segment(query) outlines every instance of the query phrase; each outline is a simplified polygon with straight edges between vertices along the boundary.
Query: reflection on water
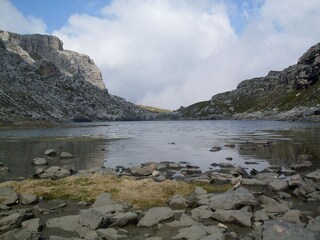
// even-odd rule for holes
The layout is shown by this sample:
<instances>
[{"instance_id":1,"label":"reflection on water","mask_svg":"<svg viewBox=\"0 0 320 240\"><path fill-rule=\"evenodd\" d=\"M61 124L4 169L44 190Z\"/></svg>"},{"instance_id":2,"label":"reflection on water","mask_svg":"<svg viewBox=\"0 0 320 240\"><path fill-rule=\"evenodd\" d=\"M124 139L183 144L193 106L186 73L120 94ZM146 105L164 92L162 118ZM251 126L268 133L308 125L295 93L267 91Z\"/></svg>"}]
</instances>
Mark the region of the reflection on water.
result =
<instances>
[{"instance_id":1,"label":"reflection on water","mask_svg":"<svg viewBox=\"0 0 320 240\"><path fill-rule=\"evenodd\" d=\"M106 124L96 123L84 124L86 123L68 125L61 128L44 129L12 130L0 131L0 161L11 170L10 177L25 176L31 176L35 170L31 163L33 158L44 157L43 152L47 149L53 148L60 152L65 151L74 154L76 158L67 160L49 159L49 166L55 165L71 167L78 169L86 169L103 166L110 167L139 165L140 163L154 161L172 161L176 162L185 161L198 166L204 171L209 170L212 163L227 162L245 167L260 170L271 165L281 165L287 168L292 164L301 160L301 154L312 155L310 159L316 167L319 167L320 149L320 124L314 123L298 123L263 121L180 121L172 122L115 122ZM216 152L208 151L214 146L221 146L223 150ZM245 161L256 161L258 165L246 165ZM234 148L224 146L229 144L235 144ZM225 159L231 157L231 162Z\"/></svg>"}]
</instances>

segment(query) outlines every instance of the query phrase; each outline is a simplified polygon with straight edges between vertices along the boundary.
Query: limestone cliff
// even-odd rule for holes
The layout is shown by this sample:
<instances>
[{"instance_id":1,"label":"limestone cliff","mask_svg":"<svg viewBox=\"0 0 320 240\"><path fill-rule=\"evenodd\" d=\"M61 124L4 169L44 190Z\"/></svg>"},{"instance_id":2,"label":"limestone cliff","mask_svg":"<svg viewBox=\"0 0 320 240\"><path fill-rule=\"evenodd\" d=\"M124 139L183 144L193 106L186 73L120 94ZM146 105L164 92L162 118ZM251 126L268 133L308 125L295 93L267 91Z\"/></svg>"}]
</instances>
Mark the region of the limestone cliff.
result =
<instances>
[{"instance_id":1,"label":"limestone cliff","mask_svg":"<svg viewBox=\"0 0 320 240\"><path fill-rule=\"evenodd\" d=\"M105 120L146 120L154 117L155 114L139 107L117 96L110 95L104 86L99 69L88 56L69 51L63 50L62 43L58 38L52 36L42 35L22 35L0 31L0 125L5 123L10 124L22 121L65 121L74 120L78 121Z\"/></svg>"},{"instance_id":2,"label":"limestone cliff","mask_svg":"<svg viewBox=\"0 0 320 240\"><path fill-rule=\"evenodd\" d=\"M172 113L164 114L159 118L166 119L264 119L287 120L311 120L320 121L320 42L318 44L312 47L304 54L300 58L296 64L287 68L282 71L270 71L267 76L243 81L239 84L235 90L215 95L211 100L197 103L187 107L183 107Z\"/></svg>"},{"instance_id":3,"label":"limestone cliff","mask_svg":"<svg viewBox=\"0 0 320 240\"><path fill-rule=\"evenodd\" d=\"M55 64L61 71L70 76L78 76L82 77L87 81L97 86L102 89L104 89L105 85L102 78L101 72L90 57L86 55L63 49L63 44L61 40L54 36L36 34L28 35L21 35L4 31L0 31L0 39L4 42L6 49L18 54L27 62L31 64L43 60L49 61Z\"/></svg>"}]
</instances>

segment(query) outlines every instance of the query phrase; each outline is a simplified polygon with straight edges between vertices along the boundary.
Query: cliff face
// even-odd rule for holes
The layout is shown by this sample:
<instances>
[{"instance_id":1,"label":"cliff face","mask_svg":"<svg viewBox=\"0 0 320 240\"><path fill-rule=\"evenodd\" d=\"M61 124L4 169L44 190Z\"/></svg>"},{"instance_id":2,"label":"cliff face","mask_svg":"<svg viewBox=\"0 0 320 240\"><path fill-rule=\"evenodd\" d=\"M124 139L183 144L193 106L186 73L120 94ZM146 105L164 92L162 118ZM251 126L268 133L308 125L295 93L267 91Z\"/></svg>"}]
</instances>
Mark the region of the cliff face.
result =
<instances>
[{"instance_id":1,"label":"cliff face","mask_svg":"<svg viewBox=\"0 0 320 240\"><path fill-rule=\"evenodd\" d=\"M88 56L69 51L63 50L61 41L57 37L42 35L20 35L0 31L0 123L13 123L21 121L57 121L80 120L146 120L154 117L154 114L120 98L109 94L103 83L99 69Z\"/></svg>"},{"instance_id":2,"label":"cliff face","mask_svg":"<svg viewBox=\"0 0 320 240\"><path fill-rule=\"evenodd\" d=\"M243 81L239 84L235 90L213 96L211 100L197 103L187 107L183 107L173 113L162 115L161 118L182 119L265 119L288 120L320 120L320 58L320 42L311 48L298 60L298 63L279 72L275 71L271 71L267 76Z\"/></svg>"},{"instance_id":3,"label":"cliff face","mask_svg":"<svg viewBox=\"0 0 320 240\"><path fill-rule=\"evenodd\" d=\"M95 85L104 90L105 86L102 77L101 72L91 59L86 55L71 51L65 50L63 48L63 44L61 40L54 36L36 34L30 35L23 35L1 31L0 32L0 39L4 42L6 49L18 54L27 62L31 64L43 60L51 61L62 71L67 75L72 76L78 76Z\"/></svg>"}]
</instances>

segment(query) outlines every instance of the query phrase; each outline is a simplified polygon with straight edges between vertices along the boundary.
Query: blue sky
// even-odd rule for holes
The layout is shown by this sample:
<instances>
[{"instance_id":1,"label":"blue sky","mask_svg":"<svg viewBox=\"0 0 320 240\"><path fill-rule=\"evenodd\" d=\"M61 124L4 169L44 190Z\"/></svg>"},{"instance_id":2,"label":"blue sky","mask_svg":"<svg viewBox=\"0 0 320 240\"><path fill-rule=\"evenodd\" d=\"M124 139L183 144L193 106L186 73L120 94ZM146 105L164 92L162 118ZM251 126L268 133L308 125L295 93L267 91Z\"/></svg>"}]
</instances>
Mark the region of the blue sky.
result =
<instances>
[{"instance_id":1,"label":"blue sky","mask_svg":"<svg viewBox=\"0 0 320 240\"><path fill-rule=\"evenodd\" d=\"M320 41L320 0L303 1L299 0L168 0L11 0L0 0L0 29L21 33L44 33L56 35L64 42L64 48L89 55L101 70L104 81L110 93L121 96L135 103L171 109L176 109L196 102L210 99L214 94L232 90L243 80L266 75L271 70L279 70L296 63L299 57L310 47Z\"/></svg>"}]
</instances>

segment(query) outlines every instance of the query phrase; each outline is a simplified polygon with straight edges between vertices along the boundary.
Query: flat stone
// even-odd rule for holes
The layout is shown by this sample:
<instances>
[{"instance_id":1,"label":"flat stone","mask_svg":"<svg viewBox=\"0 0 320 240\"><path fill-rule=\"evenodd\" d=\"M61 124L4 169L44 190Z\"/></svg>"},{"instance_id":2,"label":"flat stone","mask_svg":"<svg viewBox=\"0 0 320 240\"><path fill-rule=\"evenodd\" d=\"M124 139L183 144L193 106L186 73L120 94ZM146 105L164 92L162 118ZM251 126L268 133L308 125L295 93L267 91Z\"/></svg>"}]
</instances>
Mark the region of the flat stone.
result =
<instances>
[{"instance_id":1,"label":"flat stone","mask_svg":"<svg viewBox=\"0 0 320 240\"><path fill-rule=\"evenodd\" d=\"M174 212L168 207L156 207L148 210L148 211L143 218L139 221L138 226L143 227L150 227L159 223L162 221L169 219L174 215Z\"/></svg>"},{"instance_id":2,"label":"flat stone","mask_svg":"<svg viewBox=\"0 0 320 240\"><path fill-rule=\"evenodd\" d=\"M118 203L118 202L112 199L112 195L109 193L104 192L97 196L95 201L92 206L93 208L109 205Z\"/></svg>"},{"instance_id":3,"label":"flat stone","mask_svg":"<svg viewBox=\"0 0 320 240\"><path fill-rule=\"evenodd\" d=\"M19 213L16 212L1 218L0 221L0 230L6 230L10 228L11 227L16 226L19 221L20 223L20 221L23 217L24 216Z\"/></svg>"},{"instance_id":4,"label":"flat stone","mask_svg":"<svg viewBox=\"0 0 320 240\"><path fill-rule=\"evenodd\" d=\"M241 182L243 186L244 185L248 185L250 186L254 185L261 186L265 186L269 183L255 179L253 179L243 178Z\"/></svg>"},{"instance_id":5,"label":"flat stone","mask_svg":"<svg viewBox=\"0 0 320 240\"><path fill-rule=\"evenodd\" d=\"M310 231L296 224L289 223L284 221L277 221L271 220L273 221L268 221L263 224L262 239L273 240L316 240L314 234Z\"/></svg>"},{"instance_id":6,"label":"flat stone","mask_svg":"<svg viewBox=\"0 0 320 240\"><path fill-rule=\"evenodd\" d=\"M302 170L302 169L311 167L312 165L311 161L301 161L303 162L293 164L291 165L291 169L296 170Z\"/></svg>"},{"instance_id":7,"label":"flat stone","mask_svg":"<svg viewBox=\"0 0 320 240\"><path fill-rule=\"evenodd\" d=\"M88 227L92 230L96 230L101 224L104 218L102 213L96 210L91 208L82 212L78 219L79 224L80 224L83 226Z\"/></svg>"},{"instance_id":8,"label":"flat stone","mask_svg":"<svg viewBox=\"0 0 320 240\"><path fill-rule=\"evenodd\" d=\"M46 159L47 158L35 158L34 160L33 158L32 164L36 166L47 165L48 163Z\"/></svg>"},{"instance_id":9,"label":"flat stone","mask_svg":"<svg viewBox=\"0 0 320 240\"><path fill-rule=\"evenodd\" d=\"M32 218L34 219L27 220L23 222L22 223L21 225L23 229L25 229L30 232L39 232L41 229L40 218Z\"/></svg>"},{"instance_id":10,"label":"flat stone","mask_svg":"<svg viewBox=\"0 0 320 240\"><path fill-rule=\"evenodd\" d=\"M268 186L271 189L275 191L283 191L287 189L288 187L288 183L286 181L278 179L273 179L275 180L269 181Z\"/></svg>"},{"instance_id":11,"label":"flat stone","mask_svg":"<svg viewBox=\"0 0 320 240\"><path fill-rule=\"evenodd\" d=\"M234 190L232 189L222 194L219 194L212 197L210 199L209 207L214 210L218 209L229 210L234 209L238 209L243 206L251 206L256 205L256 201L254 195L246 189L242 187L240 187Z\"/></svg>"},{"instance_id":12,"label":"flat stone","mask_svg":"<svg viewBox=\"0 0 320 240\"><path fill-rule=\"evenodd\" d=\"M288 183L289 187L296 187L301 185L302 183L303 185L303 179L300 174L296 174L292 176L291 176L289 180L288 179Z\"/></svg>"},{"instance_id":13,"label":"flat stone","mask_svg":"<svg viewBox=\"0 0 320 240\"><path fill-rule=\"evenodd\" d=\"M178 230L179 234L171 238L172 239L179 239L196 240L206 236L207 234L202 228L196 225L192 225L192 226L185 228L180 229Z\"/></svg>"},{"instance_id":14,"label":"flat stone","mask_svg":"<svg viewBox=\"0 0 320 240\"><path fill-rule=\"evenodd\" d=\"M120 204L110 204L112 205L108 205L99 207L92 208L95 210L99 212L105 217L109 217L114 214L123 212L125 208L124 209L124 205Z\"/></svg>"},{"instance_id":15,"label":"flat stone","mask_svg":"<svg viewBox=\"0 0 320 240\"><path fill-rule=\"evenodd\" d=\"M194 193L197 195L203 195L207 194L207 191L201 187L197 187L199 186L195 187Z\"/></svg>"},{"instance_id":16,"label":"flat stone","mask_svg":"<svg viewBox=\"0 0 320 240\"><path fill-rule=\"evenodd\" d=\"M47 220L46 227L51 228L57 228L66 231L75 232L79 231L78 230L81 226L78 221L80 215L67 215L69 216L65 216L56 218L52 218Z\"/></svg>"},{"instance_id":17,"label":"flat stone","mask_svg":"<svg viewBox=\"0 0 320 240\"><path fill-rule=\"evenodd\" d=\"M195 221L189 216L183 213L180 218L179 221L176 220L172 222L165 224L171 227L176 227L174 228L181 227L188 227L192 225L195 225L196 223L196 221Z\"/></svg>"},{"instance_id":18,"label":"flat stone","mask_svg":"<svg viewBox=\"0 0 320 240\"><path fill-rule=\"evenodd\" d=\"M153 171L158 169L156 162L151 164L140 167L134 167L130 169L131 174L134 176L147 176L152 175L152 173Z\"/></svg>"},{"instance_id":19,"label":"flat stone","mask_svg":"<svg viewBox=\"0 0 320 240\"><path fill-rule=\"evenodd\" d=\"M53 149L49 149L45 151L44 154L48 156L53 157L57 156L57 152Z\"/></svg>"},{"instance_id":20,"label":"flat stone","mask_svg":"<svg viewBox=\"0 0 320 240\"><path fill-rule=\"evenodd\" d=\"M13 189L9 187L4 187L6 188L0 188L0 199L4 199L5 200L1 203L8 206L12 205L17 204L19 199L18 195Z\"/></svg>"},{"instance_id":21,"label":"flat stone","mask_svg":"<svg viewBox=\"0 0 320 240\"><path fill-rule=\"evenodd\" d=\"M320 181L320 169L317 169L317 170L306 175L307 178L313 179L317 181Z\"/></svg>"},{"instance_id":22,"label":"flat stone","mask_svg":"<svg viewBox=\"0 0 320 240\"><path fill-rule=\"evenodd\" d=\"M28 194L21 194L20 197L20 203L24 205L29 205L38 203L38 197L36 195Z\"/></svg>"},{"instance_id":23,"label":"flat stone","mask_svg":"<svg viewBox=\"0 0 320 240\"><path fill-rule=\"evenodd\" d=\"M251 219L253 215L252 212L248 212L246 207L240 210L225 210L219 209L217 210L213 213L212 218L216 219L219 221L224 222L228 222L237 223L247 227L251 227Z\"/></svg>"},{"instance_id":24,"label":"flat stone","mask_svg":"<svg viewBox=\"0 0 320 240\"><path fill-rule=\"evenodd\" d=\"M63 152L60 154L60 158L63 159L75 158L73 157L75 156L70 153L68 152Z\"/></svg>"},{"instance_id":25,"label":"flat stone","mask_svg":"<svg viewBox=\"0 0 320 240\"><path fill-rule=\"evenodd\" d=\"M109 228L105 229L98 229L97 232L98 236L102 238L103 239L114 240L123 239L127 239L127 236L125 235L119 234L117 230L113 228Z\"/></svg>"},{"instance_id":26,"label":"flat stone","mask_svg":"<svg viewBox=\"0 0 320 240\"><path fill-rule=\"evenodd\" d=\"M255 179L266 182L267 183L268 183L273 180L278 179L279 175L276 173L258 173L258 174L254 176L254 180Z\"/></svg>"},{"instance_id":27,"label":"flat stone","mask_svg":"<svg viewBox=\"0 0 320 240\"><path fill-rule=\"evenodd\" d=\"M199 221L197 220L202 220L206 219L211 218L213 213L209 207L207 206L201 206L196 208L195 208L191 210L191 217L196 220Z\"/></svg>"},{"instance_id":28,"label":"flat stone","mask_svg":"<svg viewBox=\"0 0 320 240\"><path fill-rule=\"evenodd\" d=\"M265 209L261 209L263 210L259 210L255 212L253 216L253 220L256 222L261 222L268 221L269 219L269 218Z\"/></svg>"}]
</instances>

